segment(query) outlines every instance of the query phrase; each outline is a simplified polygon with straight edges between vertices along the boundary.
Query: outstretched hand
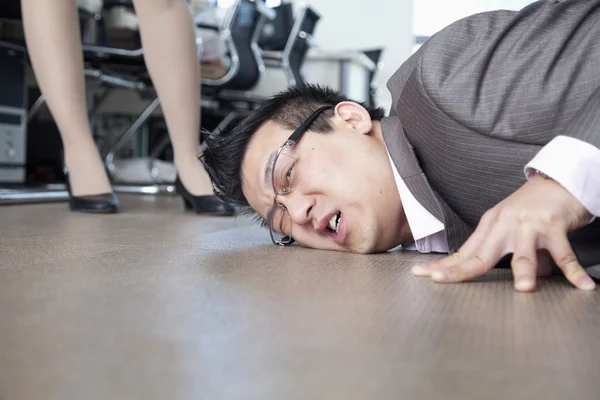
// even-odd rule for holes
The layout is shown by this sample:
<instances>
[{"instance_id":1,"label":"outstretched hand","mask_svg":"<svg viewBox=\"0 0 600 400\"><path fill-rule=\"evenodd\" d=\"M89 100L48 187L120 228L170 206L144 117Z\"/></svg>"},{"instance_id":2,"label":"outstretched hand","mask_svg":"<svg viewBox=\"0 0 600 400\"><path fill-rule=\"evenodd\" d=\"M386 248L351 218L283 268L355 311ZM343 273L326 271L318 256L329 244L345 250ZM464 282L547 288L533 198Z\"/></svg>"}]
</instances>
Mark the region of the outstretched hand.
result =
<instances>
[{"instance_id":1,"label":"outstretched hand","mask_svg":"<svg viewBox=\"0 0 600 400\"><path fill-rule=\"evenodd\" d=\"M591 215L576 198L555 181L535 175L518 190L484 214L474 233L457 252L440 260L413 268L413 273L418 276L430 276L435 282L460 282L480 276L490 270L507 254L513 254L511 265L517 291L533 291L536 286L536 276L549 272L550 263L549 254L570 282L579 289L588 290L595 290L595 284L579 263L567 237L568 232L583 226L591 220Z\"/></svg>"}]
</instances>

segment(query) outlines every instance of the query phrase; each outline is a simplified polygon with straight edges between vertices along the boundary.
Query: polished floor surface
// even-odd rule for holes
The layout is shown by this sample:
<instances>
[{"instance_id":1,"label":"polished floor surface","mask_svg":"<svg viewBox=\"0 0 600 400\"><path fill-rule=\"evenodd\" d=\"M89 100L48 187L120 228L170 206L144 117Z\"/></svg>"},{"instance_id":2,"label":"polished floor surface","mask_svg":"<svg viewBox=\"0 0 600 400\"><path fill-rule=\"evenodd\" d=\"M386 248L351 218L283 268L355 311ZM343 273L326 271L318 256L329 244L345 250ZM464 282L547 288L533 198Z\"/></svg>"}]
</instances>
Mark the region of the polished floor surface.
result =
<instances>
[{"instance_id":1,"label":"polished floor surface","mask_svg":"<svg viewBox=\"0 0 600 400\"><path fill-rule=\"evenodd\" d=\"M184 213L180 200L172 197L138 197L121 195L122 214L107 216L68 213L65 203L0 207L0 400L129 399L274 399L424 399L600 399L600 291L585 293L571 288L561 277L542 280L538 293L515 294L507 270L496 271L473 283L444 286L410 276L410 266L431 257L398 251L379 255L358 255L293 248L278 248L269 244L268 234L245 218L206 218Z\"/></svg>"}]
</instances>

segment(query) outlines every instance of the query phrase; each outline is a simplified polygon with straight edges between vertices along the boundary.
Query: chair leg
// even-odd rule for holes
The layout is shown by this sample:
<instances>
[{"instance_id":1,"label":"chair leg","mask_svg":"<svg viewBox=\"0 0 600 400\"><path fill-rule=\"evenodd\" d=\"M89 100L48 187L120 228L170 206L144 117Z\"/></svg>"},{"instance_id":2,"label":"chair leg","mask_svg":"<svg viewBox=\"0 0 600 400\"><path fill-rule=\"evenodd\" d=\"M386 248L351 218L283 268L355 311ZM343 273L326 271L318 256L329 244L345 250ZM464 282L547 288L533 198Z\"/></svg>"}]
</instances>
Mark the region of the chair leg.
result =
<instances>
[{"instance_id":1,"label":"chair leg","mask_svg":"<svg viewBox=\"0 0 600 400\"><path fill-rule=\"evenodd\" d=\"M96 113L103 104L107 97L112 92L112 88L104 86L102 86L98 93L94 94L93 102L88 110L88 113L90 120L94 118Z\"/></svg>"},{"instance_id":2,"label":"chair leg","mask_svg":"<svg viewBox=\"0 0 600 400\"><path fill-rule=\"evenodd\" d=\"M29 108L27 116L27 122L30 123L40 111L45 103L45 97L42 93L30 108Z\"/></svg>"},{"instance_id":3,"label":"chair leg","mask_svg":"<svg viewBox=\"0 0 600 400\"><path fill-rule=\"evenodd\" d=\"M240 117L239 113L235 111L230 111L232 112L229 112L212 132L209 133L212 135L218 135L232 123L236 118ZM200 151L201 155L205 150L206 152L206 146L205 142L201 142L200 147Z\"/></svg>"},{"instance_id":4,"label":"chair leg","mask_svg":"<svg viewBox=\"0 0 600 400\"><path fill-rule=\"evenodd\" d=\"M230 111L223 119L218 125L213 132L213 134L220 134L232 121L236 119L240 115L236 112L234 111Z\"/></svg>"},{"instance_id":5,"label":"chair leg","mask_svg":"<svg viewBox=\"0 0 600 400\"><path fill-rule=\"evenodd\" d=\"M158 144L154 146L152 150L149 155L149 158L154 159L158 157L165 149L169 144L171 142L168 134L164 134L164 135Z\"/></svg>"},{"instance_id":6,"label":"chair leg","mask_svg":"<svg viewBox=\"0 0 600 400\"><path fill-rule=\"evenodd\" d=\"M105 165L111 173L114 169L114 159L115 155L149 117L154 110L160 105L160 101L157 96L146 108L142 113L114 143L109 150L105 158Z\"/></svg>"},{"instance_id":7,"label":"chair leg","mask_svg":"<svg viewBox=\"0 0 600 400\"><path fill-rule=\"evenodd\" d=\"M232 111L227 114L214 130L211 134L218 134L224 130L233 121L241 115L237 111ZM157 159L160 154L168 146L170 142L170 138L168 134L165 134L158 144L153 148L149 155L149 159L152 160ZM201 143L200 151L201 153L205 150L205 146Z\"/></svg>"},{"instance_id":8,"label":"chair leg","mask_svg":"<svg viewBox=\"0 0 600 400\"><path fill-rule=\"evenodd\" d=\"M27 122L30 123L36 116L41 110L45 103L45 97L42 93L36 100L33 105L29 108L27 116ZM110 91L108 88L104 88L96 97L93 105L89 110L89 114L90 118L94 115L97 110L106 98Z\"/></svg>"}]
</instances>

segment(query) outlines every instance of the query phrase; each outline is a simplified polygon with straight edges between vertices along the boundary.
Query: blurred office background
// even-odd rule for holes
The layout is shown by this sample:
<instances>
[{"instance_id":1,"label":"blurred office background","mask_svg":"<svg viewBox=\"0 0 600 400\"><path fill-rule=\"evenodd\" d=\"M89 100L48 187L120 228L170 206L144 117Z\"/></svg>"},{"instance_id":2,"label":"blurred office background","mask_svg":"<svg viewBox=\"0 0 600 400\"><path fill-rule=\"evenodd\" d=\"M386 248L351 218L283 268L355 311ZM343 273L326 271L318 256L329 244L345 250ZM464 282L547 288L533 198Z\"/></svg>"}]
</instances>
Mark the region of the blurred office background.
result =
<instances>
[{"instance_id":1,"label":"blurred office background","mask_svg":"<svg viewBox=\"0 0 600 400\"><path fill-rule=\"evenodd\" d=\"M199 55L202 65L202 128L215 133L230 127L270 95L292 85L308 82L332 86L354 99L389 110L391 99L385 83L394 72L427 38L450 23L471 14L497 9L518 10L533 1L527 0L461 0L453 2L442 0L311 0L302 2L286 0L189 0L188 4L195 20ZM86 69L89 108L95 139L110 171L117 191L144 193L171 192L175 174L166 128L143 61L134 9L129 1L76 0L79 8ZM28 62L20 22L19 0L3 0L0 5L0 204L7 203L66 199L62 169L62 147L58 133L37 86Z\"/></svg>"}]
</instances>

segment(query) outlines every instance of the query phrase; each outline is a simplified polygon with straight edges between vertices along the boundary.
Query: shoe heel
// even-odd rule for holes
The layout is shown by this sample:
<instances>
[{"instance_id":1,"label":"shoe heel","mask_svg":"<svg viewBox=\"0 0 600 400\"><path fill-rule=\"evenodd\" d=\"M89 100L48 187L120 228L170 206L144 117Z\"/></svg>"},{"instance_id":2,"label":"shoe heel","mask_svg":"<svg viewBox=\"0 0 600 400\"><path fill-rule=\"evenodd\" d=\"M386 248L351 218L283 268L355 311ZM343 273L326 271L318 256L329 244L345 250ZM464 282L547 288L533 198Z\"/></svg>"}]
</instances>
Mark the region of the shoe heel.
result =
<instances>
[{"instance_id":1,"label":"shoe heel","mask_svg":"<svg viewBox=\"0 0 600 400\"><path fill-rule=\"evenodd\" d=\"M190 210L194 209L194 206L191 201L184 197L182 197L183 202L184 204L184 208L186 211L190 211Z\"/></svg>"},{"instance_id":2,"label":"shoe heel","mask_svg":"<svg viewBox=\"0 0 600 400\"><path fill-rule=\"evenodd\" d=\"M221 216L231 216L235 215L235 208L231 205L224 202L216 196L210 195L192 196L177 177L175 183L176 192L182 197L186 211L193 211L198 214Z\"/></svg>"},{"instance_id":3,"label":"shoe heel","mask_svg":"<svg viewBox=\"0 0 600 400\"><path fill-rule=\"evenodd\" d=\"M70 183L70 178L67 171L65 169L66 186L69 198L69 208L71 211L92 213L99 213L103 214L110 213L117 213L119 208L119 203L117 198L113 192L95 195L85 196L73 196L72 189Z\"/></svg>"}]
</instances>

